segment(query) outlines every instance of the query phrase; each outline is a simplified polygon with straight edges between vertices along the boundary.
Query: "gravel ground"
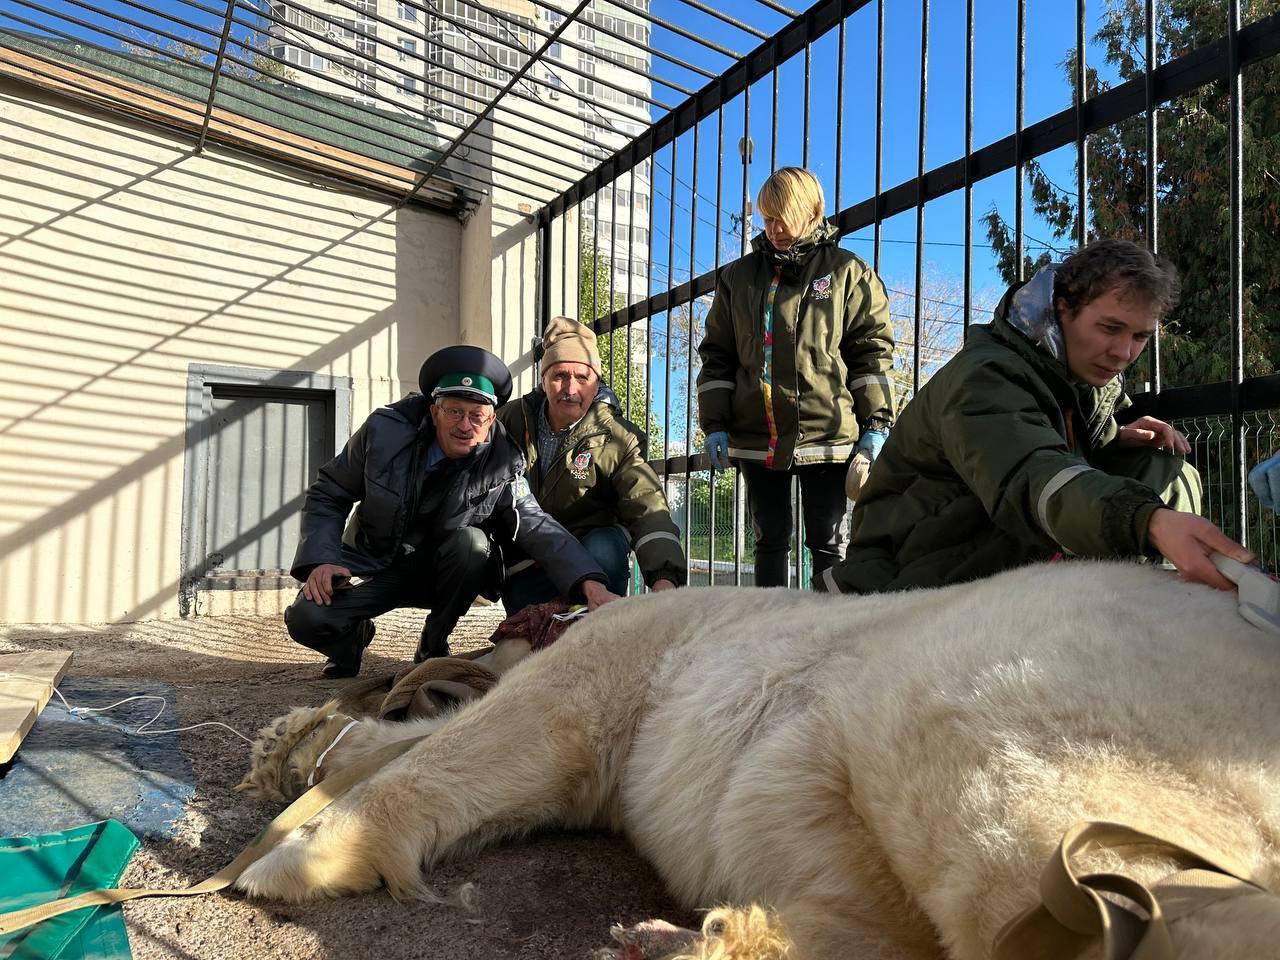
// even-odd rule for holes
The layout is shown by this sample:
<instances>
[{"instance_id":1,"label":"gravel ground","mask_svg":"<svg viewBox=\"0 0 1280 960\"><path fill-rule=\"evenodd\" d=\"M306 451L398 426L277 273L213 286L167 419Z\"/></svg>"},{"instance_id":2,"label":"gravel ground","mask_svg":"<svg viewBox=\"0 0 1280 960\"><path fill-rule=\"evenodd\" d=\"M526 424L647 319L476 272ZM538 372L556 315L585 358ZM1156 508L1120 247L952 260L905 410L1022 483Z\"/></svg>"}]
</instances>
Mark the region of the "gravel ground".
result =
<instances>
[{"instance_id":1,"label":"gravel ground","mask_svg":"<svg viewBox=\"0 0 1280 960\"><path fill-rule=\"evenodd\" d=\"M246 900L237 894L141 900L124 907L134 955L141 960L156 958L351 957L501 960L520 958L584 958L607 941L610 924L660 917L691 927L697 922L666 895L656 874L619 838L599 833L546 833L486 850L472 860L444 864L430 880L443 895L468 882L477 886L479 913L422 903L396 903L385 893L298 905ZM0 653L56 647L75 651L70 674L83 677L146 678L170 683L178 692L176 709L183 724L219 719L251 737L260 725L295 705L321 703L343 683L320 679L317 655L289 641L279 617L226 617L101 625L11 625L0 629ZM201 880L227 864L278 810L272 805L231 792L247 768L248 744L217 728L204 728L177 735L197 777L196 792L174 840L143 843L122 880L125 886L181 887ZM411 655L421 624L421 611L397 611L379 618L377 638L366 654L362 678L392 672ZM500 618L500 608L477 608L460 625L451 643L457 652L482 645Z\"/></svg>"}]
</instances>

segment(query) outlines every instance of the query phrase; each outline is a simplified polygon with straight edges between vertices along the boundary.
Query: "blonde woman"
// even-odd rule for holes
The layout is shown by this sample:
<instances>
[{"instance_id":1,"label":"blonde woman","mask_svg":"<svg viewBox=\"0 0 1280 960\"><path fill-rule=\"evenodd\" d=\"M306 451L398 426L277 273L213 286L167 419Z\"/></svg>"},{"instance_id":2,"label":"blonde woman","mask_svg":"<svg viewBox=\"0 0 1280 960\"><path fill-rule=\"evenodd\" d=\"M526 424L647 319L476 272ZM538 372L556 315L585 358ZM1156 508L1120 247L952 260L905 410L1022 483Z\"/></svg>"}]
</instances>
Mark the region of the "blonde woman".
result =
<instances>
[{"instance_id":1,"label":"blonde woman","mask_svg":"<svg viewBox=\"0 0 1280 960\"><path fill-rule=\"evenodd\" d=\"M756 204L764 220L764 231L752 240L753 252L722 269L699 352L703 363L697 380L699 420L714 470L735 462L742 468L755 535L755 583L761 586L786 586L792 521L790 493L793 475L801 486L806 544L812 552L815 577L842 558L846 466L858 449L874 461L893 419L891 377L894 340L883 283L863 260L837 245L838 231L823 218L825 203L820 181L807 169L784 166L771 174L760 189Z\"/></svg>"}]
</instances>

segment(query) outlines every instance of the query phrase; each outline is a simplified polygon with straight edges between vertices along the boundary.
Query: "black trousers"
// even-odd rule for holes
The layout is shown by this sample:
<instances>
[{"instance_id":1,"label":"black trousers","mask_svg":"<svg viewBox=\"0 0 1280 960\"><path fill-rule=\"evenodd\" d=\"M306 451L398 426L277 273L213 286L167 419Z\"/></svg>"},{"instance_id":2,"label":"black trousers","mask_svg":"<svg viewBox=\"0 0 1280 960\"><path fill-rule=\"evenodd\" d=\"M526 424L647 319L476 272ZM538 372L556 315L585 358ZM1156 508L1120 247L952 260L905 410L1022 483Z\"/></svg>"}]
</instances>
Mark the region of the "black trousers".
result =
<instances>
[{"instance_id":1,"label":"black trousers","mask_svg":"<svg viewBox=\"0 0 1280 960\"><path fill-rule=\"evenodd\" d=\"M793 531L792 496L792 478L800 484L805 543L812 555L812 575L816 577L843 558L845 516L849 507L844 488L847 465L843 463L828 463L794 467L788 471L775 471L756 463L740 462L755 536L755 585L760 586L788 586L788 558Z\"/></svg>"},{"instance_id":2,"label":"black trousers","mask_svg":"<svg viewBox=\"0 0 1280 960\"><path fill-rule=\"evenodd\" d=\"M361 652L362 622L398 607L430 607L423 631L421 646L431 656L448 656L448 636L479 594L493 589L501 576L500 566L485 534L476 528L463 527L441 541L434 552L422 548L396 561L391 567L348 589L334 590L331 605L319 605L300 594L284 613L288 632L295 641L339 662L354 660Z\"/></svg>"}]
</instances>

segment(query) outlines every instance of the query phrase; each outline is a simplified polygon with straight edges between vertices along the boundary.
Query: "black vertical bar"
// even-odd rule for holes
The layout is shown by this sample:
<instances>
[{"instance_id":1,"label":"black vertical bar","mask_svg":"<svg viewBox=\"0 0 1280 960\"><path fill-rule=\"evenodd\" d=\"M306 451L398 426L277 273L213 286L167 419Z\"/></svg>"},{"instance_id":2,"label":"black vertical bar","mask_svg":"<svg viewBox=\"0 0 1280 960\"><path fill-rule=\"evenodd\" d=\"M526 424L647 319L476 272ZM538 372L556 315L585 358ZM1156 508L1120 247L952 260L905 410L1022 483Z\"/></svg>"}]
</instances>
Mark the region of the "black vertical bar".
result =
<instances>
[{"instance_id":1,"label":"black vertical bar","mask_svg":"<svg viewBox=\"0 0 1280 960\"><path fill-rule=\"evenodd\" d=\"M838 52L835 134L835 181L834 186L835 194L833 210L838 211L843 209L841 198L842 174L842 125L844 110L845 64L846 54L846 30L847 18L842 16L838 29Z\"/></svg>"},{"instance_id":2,"label":"black vertical bar","mask_svg":"<svg viewBox=\"0 0 1280 960\"><path fill-rule=\"evenodd\" d=\"M615 287L618 217L618 180L616 176L611 182L611 216L608 271L609 276L608 293L608 301L604 314L611 315L616 307L616 292ZM609 381L616 394L616 339L611 328L609 335Z\"/></svg>"},{"instance_id":3,"label":"black vertical bar","mask_svg":"<svg viewBox=\"0 0 1280 960\"><path fill-rule=\"evenodd\" d=\"M578 206L576 249L576 260L577 288L573 292L572 304L574 309L572 316L577 317L581 322L582 302L583 262L582 250L584 227L582 216L582 202Z\"/></svg>"},{"instance_id":4,"label":"black vertical bar","mask_svg":"<svg viewBox=\"0 0 1280 960\"><path fill-rule=\"evenodd\" d=\"M882 188L884 101L884 68L885 58L884 35L884 12L885 0L877 0L877 53L876 76L876 123L875 146L875 213L873 255L873 265L876 272L880 271L881 259L882 212L883 207Z\"/></svg>"},{"instance_id":5,"label":"black vertical bar","mask_svg":"<svg viewBox=\"0 0 1280 960\"><path fill-rule=\"evenodd\" d=\"M1243 233L1242 207L1243 187L1243 97L1241 67L1239 53L1240 0L1229 0L1227 42L1230 92L1230 191L1231 245L1231 381L1232 473L1236 526L1241 542L1247 544L1245 524L1247 497L1241 397L1241 385L1243 377Z\"/></svg>"},{"instance_id":6,"label":"black vertical bar","mask_svg":"<svg viewBox=\"0 0 1280 960\"><path fill-rule=\"evenodd\" d=\"M718 271L721 261L721 239L723 208L722 199L723 182L724 130L724 109L723 104L717 111L717 142L716 159L715 226L713 261L714 269Z\"/></svg>"},{"instance_id":7,"label":"black vertical bar","mask_svg":"<svg viewBox=\"0 0 1280 960\"><path fill-rule=\"evenodd\" d=\"M637 199L635 184L635 166L632 166L629 174L628 237L627 281L626 304L629 309L634 300L634 260L635 210ZM624 411L627 419L634 418L631 406L632 360L632 332L630 322L624 327L626 338L625 358L626 362Z\"/></svg>"},{"instance_id":8,"label":"black vertical bar","mask_svg":"<svg viewBox=\"0 0 1280 960\"><path fill-rule=\"evenodd\" d=\"M664 490L668 474L669 446L671 427L670 421L671 349L671 329L673 309L668 300L665 334L666 338L665 353L663 433ZM667 277L668 292L675 287L674 266L675 200L678 137L674 137L671 142L671 161L669 197L669 215ZM688 531L686 526L686 563L688 556Z\"/></svg>"},{"instance_id":9,"label":"black vertical bar","mask_svg":"<svg viewBox=\"0 0 1280 960\"><path fill-rule=\"evenodd\" d=\"M779 87L778 67L774 67L772 74L772 110L771 135L770 168L770 173L777 169L777 151L779 111L778 107Z\"/></svg>"},{"instance_id":10,"label":"black vertical bar","mask_svg":"<svg viewBox=\"0 0 1280 960\"><path fill-rule=\"evenodd\" d=\"M685 508L686 528L689 539L690 555L692 551L692 503L691 492L692 474L691 459L694 453L692 442L693 355L696 299L691 284L688 305L688 338L686 346L686 420L685 440L686 458L685 481ZM696 237L700 142L701 122L693 125L693 142L689 240L689 276L690 282L696 275ZM693 559L689 556L688 563Z\"/></svg>"},{"instance_id":11,"label":"black vertical bar","mask_svg":"<svg viewBox=\"0 0 1280 960\"><path fill-rule=\"evenodd\" d=\"M964 246L963 332L966 337L972 313L972 228L973 224L972 169L974 102L974 0L966 0L965 121L965 137Z\"/></svg>"},{"instance_id":12,"label":"black vertical bar","mask_svg":"<svg viewBox=\"0 0 1280 960\"><path fill-rule=\"evenodd\" d=\"M670 497L668 490L670 477L669 468L671 422L670 422L671 410L670 395L671 387L671 332L674 310L668 301L665 329L664 414L663 418L664 430L664 471L663 475L664 491ZM675 283L673 270L674 260L675 202L677 154L678 138L673 138L671 145L671 170L669 224L669 244L667 264L668 290L674 289ZM690 572L689 556L690 538L687 520L684 529L684 544L686 563L686 583Z\"/></svg>"},{"instance_id":13,"label":"black vertical bar","mask_svg":"<svg viewBox=\"0 0 1280 960\"><path fill-rule=\"evenodd\" d=\"M538 260L538 304L537 331L539 336L550 320L551 308L551 243L550 216L546 214L539 224L537 248Z\"/></svg>"},{"instance_id":14,"label":"black vertical bar","mask_svg":"<svg viewBox=\"0 0 1280 960\"><path fill-rule=\"evenodd\" d=\"M656 152L651 159L648 178L649 238L647 249L645 284L647 296L652 296L655 292L653 281L653 254L656 237L655 228L656 184ZM649 437L651 425L657 419L652 416L652 361L653 357L652 340L653 314L650 310L646 318L645 349L645 388L644 421L640 426ZM650 443L647 447L647 455L651 460L653 449ZM664 437L666 428L663 424Z\"/></svg>"},{"instance_id":15,"label":"black vertical bar","mask_svg":"<svg viewBox=\"0 0 1280 960\"><path fill-rule=\"evenodd\" d=\"M798 475L793 472L791 481L793 490L791 507L793 511L794 551L793 555L794 561L795 585L797 589L803 588L803 556L804 552L803 537L803 518L801 496L801 489Z\"/></svg>"},{"instance_id":16,"label":"black vertical bar","mask_svg":"<svg viewBox=\"0 0 1280 960\"><path fill-rule=\"evenodd\" d=\"M1023 141L1023 131L1025 116L1025 60L1026 38L1026 0L1018 0L1017 13L1015 100L1015 185L1016 194L1015 211L1015 238L1016 280L1025 280L1025 235L1024 220L1025 164Z\"/></svg>"},{"instance_id":17,"label":"black vertical bar","mask_svg":"<svg viewBox=\"0 0 1280 960\"><path fill-rule=\"evenodd\" d=\"M741 509L740 472L735 466L733 489L734 531L734 585L739 587L742 583L742 559L744 520Z\"/></svg>"},{"instance_id":18,"label":"black vertical bar","mask_svg":"<svg viewBox=\"0 0 1280 960\"><path fill-rule=\"evenodd\" d=\"M812 51L811 42L806 38L804 54L803 117L802 166L808 169L810 148L809 138L810 124L810 114Z\"/></svg>"},{"instance_id":19,"label":"black vertical bar","mask_svg":"<svg viewBox=\"0 0 1280 960\"><path fill-rule=\"evenodd\" d=\"M562 256L561 261L561 304L560 315L566 315L567 311L568 247L568 238L567 233L568 225L567 210L559 218Z\"/></svg>"},{"instance_id":20,"label":"black vertical bar","mask_svg":"<svg viewBox=\"0 0 1280 960\"><path fill-rule=\"evenodd\" d=\"M715 230L714 268L718 272L721 261L720 244L721 240L723 174L724 138L724 115L725 109L723 102L717 111L717 130L715 210ZM712 469L707 472L710 485L709 505L711 514L708 539L709 569L709 585L715 584L717 490L716 472ZM721 91L723 96L723 85Z\"/></svg>"},{"instance_id":21,"label":"black vertical bar","mask_svg":"<svg viewBox=\"0 0 1280 960\"><path fill-rule=\"evenodd\" d=\"M751 217L748 210L750 204L749 187L749 158L753 149L750 133L750 84L745 84L744 89L743 114L744 144L741 152L742 166L742 201L740 213L743 219L740 225L740 256L745 256L747 249L751 223Z\"/></svg>"},{"instance_id":22,"label":"black vertical bar","mask_svg":"<svg viewBox=\"0 0 1280 960\"><path fill-rule=\"evenodd\" d=\"M717 496L716 474L714 470L708 470L709 494L709 509L710 513L709 522L708 547L708 585L715 586L716 524Z\"/></svg>"},{"instance_id":23,"label":"black vertical bar","mask_svg":"<svg viewBox=\"0 0 1280 960\"><path fill-rule=\"evenodd\" d=\"M1156 54L1154 0L1145 0L1145 53L1146 59L1144 75L1146 114L1146 230L1149 247L1153 254L1159 252L1158 227L1158 170L1157 107L1154 94L1153 72ZM1158 324L1151 341L1151 389L1158 395L1162 388L1162 377L1160 351L1160 328Z\"/></svg>"},{"instance_id":24,"label":"black vertical bar","mask_svg":"<svg viewBox=\"0 0 1280 960\"><path fill-rule=\"evenodd\" d=\"M1077 0L1077 15L1076 34L1077 52L1075 70L1077 96L1076 105L1078 193L1078 209L1079 219L1078 243L1082 248L1087 241L1088 229L1087 187L1088 181L1087 144L1084 121L1084 102L1087 97L1086 76L1086 0Z\"/></svg>"},{"instance_id":25,"label":"black vertical bar","mask_svg":"<svg viewBox=\"0 0 1280 960\"><path fill-rule=\"evenodd\" d=\"M599 282L598 276L600 256L599 217L601 202L600 188L598 184L594 195L593 212L592 245L592 258L590 282L591 286L591 317L590 321L593 329L598 329L596 322L599 315L599 308L597 303Z\"/></svg>"},{"instance_id":26,"label":"black vertical bar","mask_svg":"<svg viewBox=\"0 0 1280 960\"><path fill-rule=\"evenodd\" d=\"M746 256L751 220L748 209L750 203L749 192L749 183L750 129L750 84L745 84L743 106L744 149L742 156L742 191L740 248L739 255ZM742 581L743 522L740 507L740 472L735 465L734 470L733 497L734 523L734 584L740 586Z\"/></svg>"},{"instance_id":27,"label":"black vertical bar","mask_svg":"<svg viewBox=\"0 0 1280 960\"><path fill-rule=\"evenodd\" d=\"M924 184L927 121L929 0L921 0L921 43L920 66L918 157L916 216L915 308L914 312L913 377L913 397L919 392L923 333L923 292L925 195Z\"/></svg>"}]
</instances>

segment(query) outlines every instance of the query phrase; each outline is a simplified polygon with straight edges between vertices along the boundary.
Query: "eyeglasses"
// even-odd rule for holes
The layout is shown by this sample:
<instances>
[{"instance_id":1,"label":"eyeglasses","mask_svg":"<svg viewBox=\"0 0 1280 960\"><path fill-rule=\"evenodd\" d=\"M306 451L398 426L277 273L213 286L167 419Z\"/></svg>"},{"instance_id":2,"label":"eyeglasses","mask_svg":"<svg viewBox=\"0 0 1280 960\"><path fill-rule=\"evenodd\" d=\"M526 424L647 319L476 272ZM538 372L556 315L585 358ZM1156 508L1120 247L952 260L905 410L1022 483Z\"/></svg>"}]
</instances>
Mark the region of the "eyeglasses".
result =
<instances>
[{"instance_id":1,"label":"eyeglasses","mask_svg":"<svg viewBox=\"0 0 1280 960\"><path fill-rule=\"evenodd\" d=\"M494 414L486 413L476 410L469 411L460 408L440 406L438 408L446 420L451 423L459 423L465 418L472 427L477 428L483 427L494 418Z\"/></svg>"}]
</instances>

